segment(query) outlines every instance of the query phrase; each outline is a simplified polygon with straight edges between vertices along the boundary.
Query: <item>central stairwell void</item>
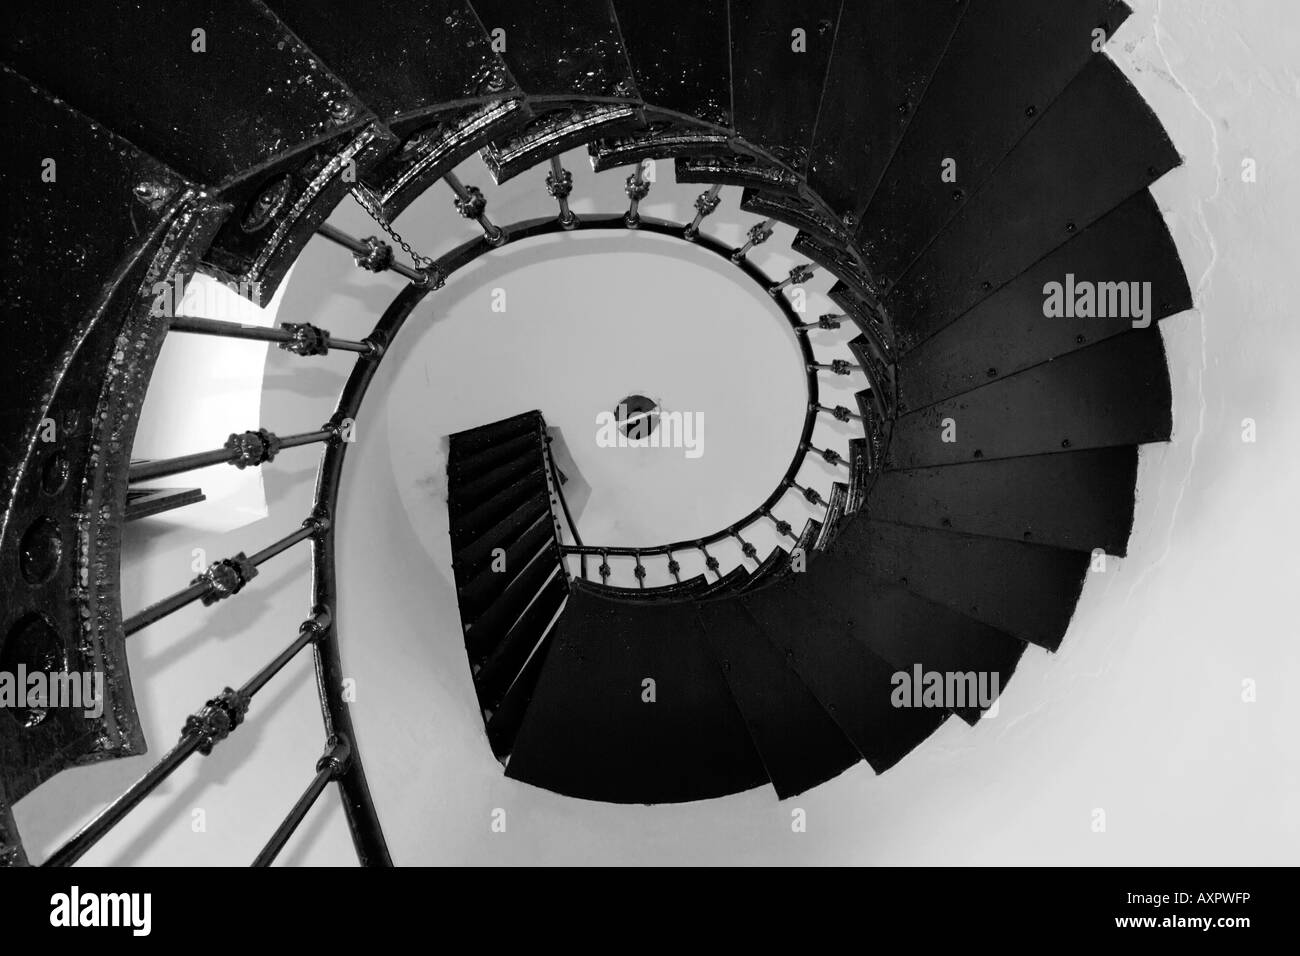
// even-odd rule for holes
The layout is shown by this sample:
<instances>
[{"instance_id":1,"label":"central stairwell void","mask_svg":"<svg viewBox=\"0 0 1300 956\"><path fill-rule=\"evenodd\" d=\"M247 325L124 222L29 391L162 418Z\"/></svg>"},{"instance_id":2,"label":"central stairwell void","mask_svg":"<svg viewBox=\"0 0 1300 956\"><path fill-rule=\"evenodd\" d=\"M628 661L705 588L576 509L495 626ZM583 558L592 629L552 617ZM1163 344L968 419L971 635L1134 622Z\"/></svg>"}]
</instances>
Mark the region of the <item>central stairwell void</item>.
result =
<instances>
[{"instance_id":1,"label":"central stairwell void","mask_svg":"<svg viewBox=\"0 0 1300 956\"><path fill-rule=\"evenodd\" d=\"M272 861L328 783L337 782L362 863L391 862L352 722L340 651L365 636L340 628L338 513L345 458L372 382L417 348L419 318L495 259L543 243L637 240L653 284L657 243L706 258L754 295L753 336L779 331L790 363L790 427L746 436L784 449L770 482L710 509L711 525L629 540L594 536L565 490L611 491L566 463L638 449L598 448L595 417L585 431L521 390L511 408L445 435L448 535L466 664L487 739L509 778L571 797L626 804L717 798L770 783L779 798L806 791L861 761L884 773L951 718L974 724L1030 648L1059 648L1092 563L1127 549L1140 445L1169 439L1173 419L1160 320L1191 307L1184 270L1148 187L1180 162L1158 121L1104 50L1129 13L1120 0L756 0L352 3L258 0L206 10L211 52L197 60L171 42L199 13L79 10L32 4L0 46L0 84L15 124L5 181L27 181L43 156L61 155L64 188L25 205L9 236L28 267L6 280L6 302L19 303L15 386L36 397L0 434L8 489L0 551L5 666L50 660L110 674L101 717L59 714L27 727L0 713L0 850L8 863L27 861L9 807L62 768L144 751L124 648L131 635L197 601L207 605L260 588L259 567L300 542L312 548L313 583L300 633L246 683L219 691L193 715L163 760L45 862L72 864L195 753L206 754L259 713L253 699L299 651L314 652L325 734L307 789L256 861ZM307 444L323 446L313 507L263 550L230 555L144 608L119 606L119 534L131 485L221 462L256 468ZM260 338L303 357L348 351L356 361L334 408L290 433L273 421L238 423L225 447L133 466L130 451L140 403L164 337L174 334ZM304 316L260 329L151 311L153 283L200 270L232 281L264 305L308 242L404 284L364 338L336 337ZM591 409L613 416L611 394L635 398L621 424L695 412L656 381L619 381L592 391ZM458 231L429 237L411 204L430 192L459 213ZM356 237L332 215L342 201L365 209L375 234ZM606 189L596 202L575 189L574 167L585 158ZM971 693L931 697L899 688L931 675ZM744 335L708 369L724 383L745 359ZM492 184L531 184L535 204L497 203ZM653 205L669 184L699 192L671 215ZM74 423L53 446L37 437L46 420ZM1069 282L1073 309L1051 301Z\"/></svg>"}]
</instances>

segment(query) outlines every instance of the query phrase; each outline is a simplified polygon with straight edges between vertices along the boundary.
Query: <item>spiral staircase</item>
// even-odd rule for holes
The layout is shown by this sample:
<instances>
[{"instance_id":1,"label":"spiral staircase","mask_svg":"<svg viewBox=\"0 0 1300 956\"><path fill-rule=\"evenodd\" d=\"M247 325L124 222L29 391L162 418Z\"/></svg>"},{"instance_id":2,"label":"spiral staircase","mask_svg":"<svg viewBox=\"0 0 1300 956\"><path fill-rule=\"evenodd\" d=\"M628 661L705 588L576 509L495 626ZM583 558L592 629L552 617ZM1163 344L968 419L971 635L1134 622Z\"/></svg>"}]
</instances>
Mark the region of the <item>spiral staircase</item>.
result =
<instances>
[{"instance_id":1,"label":"spiral staircase","mask_svg":"<svg viewBox=\"0 0 1300 956\"><path fill-rule=\"evenodd\" d=\"M465 648L489 743L511 778L568 796L629 804L700 800L770 784L781 798L823 783L861 760L883 773L952 716L974 724L982 706L898 707L890 699L897 672L990 673L1005 687L1027 646L1057 649L1096 556L1124 554L1132 522L1139 445L1170 438L1170 385L1158 322L1192 305L1180 260L1148 187L1180 162L1158 121L1102 49L1129 13L1119 0L715 0L515 2L472 0L20 4L0 45L7 116L4 332L12 352L0 452L5 472L0 572L2 667L106 673L104 714L0 712L0 860L28 863L9 807L64 768L145 752L125 657L128 637L187 604L237 598L262 563L302 542L312 548L312 592L300 633L238 689L226 688L197 709L158 764L43 863L72 864L183 763L257 717L249 702L292 657L312 649L325 728L313 777L255 862L271 863L322 791L337 783L361 863L390 863L342 688L333 525L349 425L410 312L469 262L532 236L634 229L682 241L734 263L736 280L759 282L788 321L804 360L808 397L804 431L784 480L745 517L706 536L644 548L584 542L568 508L543 410L522 398L518 415L451 436L447 502ZM305 357L347 350L356 362L334 410L319 428L283 437L253 424L221 448L163 461L132 461L134 430L156 358L167 334L257 337ZM222 462L257 468L289 447L323 445L314 509L263 550L222 559L168 598L129 614L120 605L121 526L142 483ZM303 321L265 329L159 313L157 286L200 271L224 278L264 305L310 241L342 245L362 268L409 280L366 338L352 342ZM428 188L441 189L481 234L436 259L419 254L399 233L399 215ZM1149 284L1147 314L1048 314L1048 284ZM461 178L477 162L498 185L539 166L552 212L517 223L496 223L485 191ZM576 216L564 155L585 147L597 172L626 168L627 208ZM703 188L689 222L642 216L648 159ZM783 226L803 261L785 276L767 275L750 254ZM352 237L324 221L351 194L391 239ZM802 283L828 273L836 311L811 321L791 304ZM820 401L827 376L858 381L855 408ZM732 247L709 234L715 214L746 223L746 243ZM841 352L819 354L818 336L841 327L856 333Z\"/></svg>"}]
</instances>

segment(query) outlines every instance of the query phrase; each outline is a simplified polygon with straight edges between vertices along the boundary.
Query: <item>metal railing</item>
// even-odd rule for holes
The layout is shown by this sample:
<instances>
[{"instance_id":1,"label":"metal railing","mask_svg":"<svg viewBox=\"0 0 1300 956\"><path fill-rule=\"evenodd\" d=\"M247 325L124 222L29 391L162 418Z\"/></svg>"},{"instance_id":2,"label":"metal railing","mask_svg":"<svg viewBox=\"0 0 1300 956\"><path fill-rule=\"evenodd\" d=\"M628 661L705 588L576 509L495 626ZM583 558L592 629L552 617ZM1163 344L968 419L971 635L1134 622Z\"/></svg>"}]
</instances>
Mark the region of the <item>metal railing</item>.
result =
<instances>
[{"instance_id":1,"label":"metal railing","mask_svg":"<svg viewBox=\"0 0 1300 956\"><path fill-rule=\"evenodd\" d=\"M627 180L628 209L622 212L577 217L568 204L573 177L553 158L545 188L558 205L558 215L525 220L503 228L489 220L482 191L446 174L459 214L478 223L483 233L436 260L417 254L392 228L376 198L362 190L352 192L385 231L412 257L413 267L396 261L388 244L374 237L357 239L327 224L317 227L318 235L351 251L358 266L375 273L390 270L408 280L367 336L359 341L335 338L327 331L306 323L267 328L186 316L171 319L170 332L266 341L303 357L344 350L357 357L328 422L318 430L280 437L262 428L232 435L222 448L163 460L131 463L129 481L158 478L226 462L240 469L270 463L283 448L322 444L312 511L300 527L251 555L239 554L214 562L185 587L124 619L124 633L132 635L197 601L207 606L237 595L257 574L259 565L305 540L311 544L312 610L293 641L237 689L226 687L187 719L178 741L157 763L45 861L47 867L74 864L195 753L206 755L243 723L258 692L304 649L313 648L324 729L324 751L306 788L268 840L252 865L268 866L284 848L306 814L332 782L338 785L357 855L363 865L392 865L388 847L370 794L346 700L335 617L337 582L333 516L348 442L342 438L343 423L354 420L384 355L415 307L459 269L501 246L544 235L599 230L631 230L679 238L730 262L771 296L791 327L804 363L808 406L800 438L785 475L772 494L743 519L706 536L645 548L584 545L557 480L552 482L574 543L561 552L578 556L586 580L588 556L601 556L601 582L609 580L609 556L632 556L637 589L645 589L646 557L665 556L669 573L680 583L680 565L674 554L696 549L718 581L725 577L709 546L724 540L736 540L745 559L760 565L757 550L743 533L757 522L772 522L780 536L800 541L789 522L776 518L772 508L787 494L798 491L814 507L831 507L819 493L795 480L806 456L814 453L833 466L845 464L841 453L811 444L815 417L823 412L842 422L863 422L863 415L819 403L817 373L825 368L841 374L863 371L842 361L815 363L809 331L836 328L842 316L824 316L817 324L804 323L781 291L809 280L817 266L798 265L783 279L773 280L747 257L750 251L773 235L772 219L753 225L741 247L731 247L701 232L701 222L719 208L721 186L712 187L697 198L692 222L679 223L641 216L640 205L651 189L640 162ZM548 444L545 463L556 479L555 459Z\"/></svg>"}]
</instances>

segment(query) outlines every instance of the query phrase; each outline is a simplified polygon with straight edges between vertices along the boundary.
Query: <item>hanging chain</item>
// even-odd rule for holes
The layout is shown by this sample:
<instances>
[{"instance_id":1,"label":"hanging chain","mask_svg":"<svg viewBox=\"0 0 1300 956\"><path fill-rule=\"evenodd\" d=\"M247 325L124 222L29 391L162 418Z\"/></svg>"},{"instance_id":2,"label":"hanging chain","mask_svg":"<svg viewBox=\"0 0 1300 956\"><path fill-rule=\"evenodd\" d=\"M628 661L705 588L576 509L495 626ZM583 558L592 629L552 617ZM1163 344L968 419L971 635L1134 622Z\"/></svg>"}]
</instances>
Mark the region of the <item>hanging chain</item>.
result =
<instances>
[{"instance_id":1,"label":"hanging chain","mask_svg":"<svg viewBox=\"0 0 1300 956\"><path fill-rule=\"evenodd\" d=\"M429 274L434 264L434 260L417 253L391 225L384 212L382 204L373 192L358 182L351 189L351 195L370 217L375 220L394 242L399 245L412 261L418 270Z\"/></svg>"}]
</instances>

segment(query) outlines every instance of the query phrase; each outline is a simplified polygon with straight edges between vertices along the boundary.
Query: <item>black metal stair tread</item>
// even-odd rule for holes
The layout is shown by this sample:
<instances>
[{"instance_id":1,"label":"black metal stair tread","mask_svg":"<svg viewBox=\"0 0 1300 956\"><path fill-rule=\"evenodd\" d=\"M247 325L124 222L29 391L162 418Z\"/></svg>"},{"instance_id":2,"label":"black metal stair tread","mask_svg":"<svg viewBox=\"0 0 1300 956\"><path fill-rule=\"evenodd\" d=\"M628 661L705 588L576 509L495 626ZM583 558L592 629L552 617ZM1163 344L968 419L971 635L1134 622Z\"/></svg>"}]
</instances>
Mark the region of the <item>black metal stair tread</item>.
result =
<instances>
[{"instance_id":1,"label":"black metal stair tread","mask_svg":"<svg viewBox=\"0 0 1300 956\"><path fill-rule=\"evenodd\" d=\"M903 469L989 459L1060 453L1084 449L1130 445L1167 440L1171 431L1170 386L1163 344L1157 327L1130 331L940 403L899 417L893 427L886 468Z\"/></svg>"},{"instance_id":2,"label":"black metal stair tread","mask_svg":"<svg viewBox=\"0 0 1300 956\"><path fill-rule=\"evenodd\" d=\"M492 98L509 97L513 82L467 0L369 0L365 5L343 0L268 0L271 10L384 120L402 119L417 113L435 113Z\"/></svg>"},{"instance_id":3,"label":"black metal stair tread","mask_svg":"<svg viewBox=\"0 0 1300 956\"><path fill-rule=\"evenodd\" d=\"M860 510L865 502L873 471L869 443L866 438L856 438L849 441L849 452L847 459L850 469L849 492L845 507L847 513L854 513Z\"/></svg>"},{"instance_id":4,"label":"black metal stair tread","mask_svg":"<svg viewBox=\"0 0 1300 956\"><path fill-rule=\"evenodd\" d=\"M558 547L552 539L528 559L527 563L514 574L497 599L473 619L462 618L465 644L471 660L477 662L485 659L497 649L498 645L554 574L563 574Z\"/></svg>"},{"instance_id":5,"label":"black metal stair tread","mask_svg":"<svg viewBox=\"0 0 1300 956\"><path fill-rule=\"evenodd\" d=\"M850 287L857 296L864 297L873 296L873 282L864 264L855 257L841 240L835 239L828 240L823 233L814 233L801 230L796 235L791 244L792 251L807 258L820 266L841 282Z\"/></svg>"},{"instance_id":6,"label":"black metal stair tread","mask_svg":"<svg viewBox=\"0 0 1300 956\"><path fill-rule=\"evenodd\" d=\"M900 408L912 411L1126 331L1143 322L1155 322L1191 307L1191 294L1177 250L1152 196L1143 190L933 335L923 312L908 324L900 349L912 348L898 360ZM1069 308L1066 315L1048 307L1045 289L1055 282ZM1084 311L1107 313L1080 317L1072 315L1080 293L1103 299ZM1134 314L1134 290L1150 311L1145 317ZM1134 263L1141 263L1141 282L1134 281Z\"/></svg>"},{"instance_id":7,"label":"black metal stair tread","mask_svg":"<svg viewBox=\"0 0 1300 956\"><path fill-rule=\"evenodd\" d=\"M1124 556L1132 524L1138 455L1135 445L1079 451L1071 454L1043 455L972 462L928 468L883 472L871 488L868 509L873 519L923 527L941 528L961 533L1025 541L1089 553L1098 548L1109 554Z\"/></svg>"},{"instance_id":8,"label":"black metal stair tread","mask_svg":"<svg viewBox=\"0 0 1300 956\"><path fill-rule=\"evenodd\" d=\"M546 486L545 467L540 460L536 467L498 492L496 496L463 514L453 514L450 529L454 548L458 549L481 536L486 530L496 524L511 511L522 506L529 498L545 492Z\"/></svg>"},{"instance_id":9,"label":"black metal stair tread","mask_svg":"<svg viewBox=\"0 0 1300 956\"><path fill-rule=\"evenodd\" d=\"M574 147L583 146L593 137L623 134L643 128L643 117L635 81L609 0L567 0L561 10L543 10L511 0L475 0L474 5L488 33L504 30L504 58L525 93L535 117L516 137L497 139L482 154L496 183L502 183L541 161Z\"/></svg>"},{"instance_id":10,"label":"black metal stair tread","mask_svg":"<svg viewBox=\"0 0 1300 956\"><path fill-rule=\"evenodd\" d=\"M474 509L525 476L537 470L541 459L540 446L496 467L476 475L462 474L458 476L449 474L449 487L455 481L455 495L449 495L449 507L454 518Z\"/></svg>"},{"instance_id":11,"label":"black metal stair tread","mask_svg":"<svg viewBox=\"0 0 1300 956\"><path fill-rule=\"evenodd\" d=\"M44 395L51 363L72 351L101 303L108 280L126 259L154 245L191 184L160 162L39 89L21 75L0 66L0 91L6 115L26 119L12 129L3 158L6 182L22 182L40 173L48 157L57 157L58 188L34 189L19 203L8 203L5 228L5 333L23 344L6 363L7 392L14 396ZM136 199L135 188L142 182L153 182L172 199L153 207ZM9 430L16 417L5 416L1 446L17 461L20 445L16 433L11 446ZM96 230L87 232L86 223L96 223Z\"/></svg>"},{"instance_id":12,"label":"black metal stair tread","mask_svg":"<svg viewBox=\"0 0 1300 956\"><path fill-rule=\"evenodd\" d=\"M470 477L493 469L506 462L512 461L529 454L540 456L544 440L538 431L530 429L524 433L501 440L495 444L473 450L465 449L453 444L449 449L447 470L450 477L458 480L464 477Z\"/></svg>"},{"instance_id":13,"label":"black metal stair tread","mask_svg":"<svg viewBox=\"0 0 1300 956\"><path fill-rule=\"evenodd\" d=\"M1108 38L1130 13L1119 0L975 0L966 11L889 166L863 213L857 236L877 276L886 283L894 282L1034 124L1044 118L1052 104L1094 56L1094 30L1102 26ZM945 182L941 175L946 160L956 161L956 183Z\"/></svg>"},{"instance_id":14,"label":"black metal stair tread","mask_svg":"<svg viewBox=\"0 0 1300 956\"><path fill-rule=\"evenodd\" d=\"M505 30L504 59L529 98L593 98L628 99L634 96L635 85L612 8L608 0L564 0L563 9L547 9L510 0L472 0L473 6L489 36L496 29Z\"/></svg>"},{"instance_id":15,"label":"black metal stair tread","mask_svg":"<svg viewBox=\"0 0 1300 956\"><path fill-rule=\"evenodd\" d=\"M735 602L703 604L698 611L703 631L779 799L797 795L836 776L859 761L860 754L787 664L783 654L772 646L752 618Z\"/></svg>"},{"instance_id":16,"label":"black metal stair tread","mask_svg":"<svg viewBox=\"0 0 1300 956\"><path fill-rule=\"evenodd\" d=\"M711 585L711 587L699 596L702 601L716 600L729 598L747 587L750 577L749 570L742 565L737 565Z\"/></svg>"},{"instance_id":17,"label":"black metal stair tread","mask_svg":"<svg viewBox=\"0 0 1300 956\"><path fill-rule=\"evenodd\" d=\"M541 517L550 520L549 498L544 490L539 489L537 493L479 536L453 549L453 566L458 574L472 578L490 565L493 550L498 547L509 548Z\"/></svg>"},{"instance_id":18,"label":"black metal stair tread","mask_svg":"<svg viewBox=\"0 0 1300 956\"><path fill-rule=\"evenodd\" d=\"M910 676L919 667L923 673L968 674L984 679L986 690L995 690L988 675L996 675L996 692L1006 687L1028 643L885 579L863 575L863 563L857 552L863 548L863 535L869 533L866 522L854 522L837 546L819 562L817 573L802 576L798 582L802 595L801 616L807 628L816 632L847 633L899 672ZM947 702L943 705L972 725L978 720L983 702L977 699Z\"/></svg>"},{"instance_id":19,"label":"black metal stair tread","mask_svg":"<svg viewBox=\"0 0 1300 956\"><path fill-rule=\"evenodd\" d=\"M785 0L751 0L745 3L729 3L734 122L738 134L801 174L805 169L819 108L841 3L837 0L806 0L796 6Z\"/></svg>"},{"instance_id":20,"label":"black metal stair tread","mask_svg":"<svg viewBox=\"0 0 1300 956\"><path fill-rule=\"evenodd\" d=\"M0 859L23 860L6 800L19 800L57 772L88 761L144 752L145 744L126 667L127 655L117 610L119 536L126 503L129 448L124 442L131 406L138 410L167 319L147 314L153 283L194 267L193 250L211 236L225 211L215 202L202 200L180 175L9 68L0 65L0 102L8 133L0 173L11 192L6 204L3 243L4 411L0 415L0 456L6 476L0 522L5 528L0 614L5 669L22 660L91 661L108 674L98 712L53 707L35 731L7 714L0 723ZM49 519L58 522L65 555L35 578L25 574L28 528L40 529ZM88 582L78 575L95 566ZM67 551L77 541L77 560Z\"/></svg>"},{"instance_id":21,"label":"black metal stair tread","mask_svg":"<svg viewBox=\"0 0 1300 956\"><path fill-rule=\"evenodd\" d=\"M834 482L827 503L821 530L814 545L814 550L823 551L829 547L837 535L846 510L849 491L848 485L842 482Z\"/></svg>"},{"instance_id":22,"label":"black metal stair tread","mask_svg":"<svg viewBox=\"0 0 1300 956\"><path fill-rule=\"evenodd\" d=\"M24 5L21 30L6 30L0 40L0 57L74 106L192 180L219 189L256 172L262 174L275 160L358 125L366 106L271 16L259 12L252 4L184 2L158 5L48 3ZM192 30L205 30L205 52L194 53Z\"/></svg>"},{"instance_id":23,"label":"black metal stair tread","mask_svg":"<svg viewBox=\"0 0 1300 956\"><path fill-rule=\"evenodd\" d=\"M768 588L744 596L739 600L774 647L784 654L786 661L877 774L887 770L928 737L950 714L944 710L896 708L890 702L895 668L845 631L809 629L797 625L803 607L802 574L792 574Z\"/></svg>"},{"instance_id":24,"label":"black metal stair tread","mask_svg":"<svg viewBox=\"0 0 1300 956\"><path fill-rule=\"evenodd\" d=\"M1093 58L1047 112L895 285L885 300L901 336L917 313L930 313L922 320L926 328L938 328L968 309L1179 164L1180 157L1153 112L1119 69L1106 57Z\"/></svg>"},{"instance_id":25,"label":"black metal stair tread","mask_svg":"<svg viewBox=\"0 0 1300 956\"><path fill-rule=\"evenodd\" d=\"M510 753L506 775L538 787L579 798L618 803L684 802L722 796L759 786L769 779L690 605L629 605L606 601L576 590L549 641L536 686ZM655 702L642 700L653 685Z\"/></svg>"},{"instance_id":26,"label":"black metal stair tread","mask_svg":"<svg viewBox=\"0 0 1300 956\"><path fill-rule=\"evenodd\" d=\"M740 588L741 591L750 591L761 587L780 576L789 565L789 553L779 546L774 546L767 556L759 564Z\"/></svg>"},{"instance_id":27,"label":"black metal stair tread","mask_svg":"<svg viewBox=\"0 0 1300 956\"><path fill-rule=\"evenodd\" d=\"M542 421L541 412L535 410L452 434L448 443L448 469L474 466L475 455L497 450L499 446L514 441L521 441L541 432Z\"/></svg>"},{"instance_id":28,"label":"black metal stair tread","mask_svg":"<svg viewBox=\"0 0 1300 956\"><path fill-rule=\"evenodd\" d=\"M790 225L804 232L830 243L843 242L848 235L841 229L841 224L797 195L793 181L783 183L779 182L771 183L738 182L734 184L745 186L739 206L742 211ZM685 181L679 173L678 180Z\"/></svg>"},{"instance_id":29,"label":"black metal stair tread","mask_svg":"<svg viewBox=\"0 0 1300 956\"><path fill-rule=\"evenodd\" d=\"M624 46L634 73L639 94L647 105L726 128L731 126L731 83L726 0L662 0L650 5L638 0L614 0L613 4Z\"/></svg>"},{"instance_id":30,"label":"black metal stair tread","mask_svg":"<svg viewBox=\"0 0 1300 956\"><path fill-rule=\"evenodd\" d=\"M563 574L557 574L550 579L507 632L498 645L474 674L474 683L482 708L495 710L513 683L520 674L526 662L541 641L568 594L567 580Z\"/></svg>"},{"instance_id":31,"label":"black metal stair tread","mask_svg":"<svg viewBox=\"0 0 1300 956\"><path fill-rule=\"evenodd\" d=\"M539 644L533 649L496 708L489 713L485 711L485 730L491 749L496 757L504 761L509 755L530 703L553 640L556 628L552 628Z\"/></svg>"},{"instance_id":32,"label":"black metal stair tread","mask_svg":"<svg viewBox=\"0 0 1300 956\"><path fill-rule=\"evenodd\" d=\"M894 385L894 374L887 357L881 350L879 345L869 333L863 332L849 341L847 345L857 361L865 370L872 387L888 394L892 394Z\"/></svg>"},{"instance_id":33,"label":"black metal stair tread","mask_svg":"<svg viewBox=\"0 0 1300 956\"><path fill-rule=\"evenodd\" d=\"M964 2L919 3L914 0L855 0L842 5L808 167L809 185L840 215L850 214L853 225L882 176L968 4Z\"/></svg>"},{"instance_id":34,"label":"black metal stair tread","mask_svg":"<svg viewBox=\"0 0 1300 956\"><path fill-rule=\"evenodd\" d=\"M674 160L674 176L677 183L719 184L763 191L764 195L779 193L798 197L799 185L797 176L782 166L758 159L747 153L679 156Z\"/></svg>"},{"instance_id":35,"label":"black metal stair tread","mask_svg":"<svg viewBox=\"0 0 1300 956\"><path fill-rule=\"evenodd\" d=\"M507 545L502 545L501 568L497 569L496 562L489 560L488 564L471 577L464 577L457 568L458 599L463 617L470 620L477 618L506 588L511 580L511 569L526 566L528 559L555 537L555 532L552 517L548 513L540 516L514 541Z\"/></svg>"},{"instance_id":36,"label":"black metal stair tread","mask_svg":"<svg viewBox=\"0 0 1300 956\"><path fill-rule=\"evenodd\" d=\"M864 334L870 334L890 356L894 354L894 337L892 328L878 299L873 296L864 295L859 289L840 279L825 293Z\"/></svg>"},{"instance_id":37,"label":"black metal stair tread","mask_svg":"<svg viewBox=\"0 0 1300 956\"><path fill-rule=\"evenodd\" d=\"M863 575L877 576L1025 641L1053 650L1059 646L1071 618L1090 566L1090 554L1034 544L861 519L854 525L861 545L854 558Z\"/></svg>"},{"instance_id":38,"label":"black metal stair tread","mask_svg":"<svg viewBox=\"0 0 1300 956\"><path fill-rule=\"evenodd\" d=\"M703 596L713 588L706 575L702 573L682 581L660 586L634 589L630 588L611 586L591 580L576 579L573 583L574 589L581 589L607 600L634 603Z\"/></svg>"}]
</instances>

